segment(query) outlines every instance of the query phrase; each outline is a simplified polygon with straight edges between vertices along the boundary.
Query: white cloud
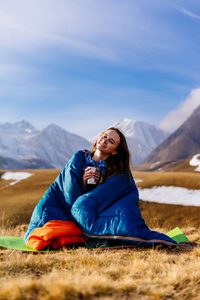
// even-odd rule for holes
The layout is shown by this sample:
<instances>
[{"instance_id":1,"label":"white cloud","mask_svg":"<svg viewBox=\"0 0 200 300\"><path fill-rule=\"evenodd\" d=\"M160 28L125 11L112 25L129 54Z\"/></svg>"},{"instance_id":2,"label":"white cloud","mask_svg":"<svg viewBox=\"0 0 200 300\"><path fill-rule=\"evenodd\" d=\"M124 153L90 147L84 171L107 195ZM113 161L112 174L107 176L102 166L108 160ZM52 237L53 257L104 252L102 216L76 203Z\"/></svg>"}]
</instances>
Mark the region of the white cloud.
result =
<instances>
[{"instance_id":1,"label":"white cloud","mask_svg":"<svg viewBox=\"0 0 200 300\"><path fill-rule=\"evenodd\" d=\"M164 119L162 120L158 126L161 129L169 131L172 131L178 128L193 112L200 104L200 88L198 88L192 90L189 95L186 99L179 107L172 111L168 113Z\"/></svg>"},{"instance_id":2,"label":"white cloud","mask_svg":"<svg viewBox=\"0 0 200 300\"><path fill-rule=\"evenodd\" d=\"M184 9L182 9L182 13L190 17L200 20L200 16L191 12L191 11Z\"/></svg>"},{"instance_id":3,"label":"white cloud","mask_svg":"<svg viewBox=\"0 0 200 300\"><path fill-rule=\"evenodd\" d=\"M183 14L189 17L200 20L200 16L194 13L189 10L179 6L173 5L176 9L177 7L178 12L179 11Z\"/></svg>"}]
</instances>

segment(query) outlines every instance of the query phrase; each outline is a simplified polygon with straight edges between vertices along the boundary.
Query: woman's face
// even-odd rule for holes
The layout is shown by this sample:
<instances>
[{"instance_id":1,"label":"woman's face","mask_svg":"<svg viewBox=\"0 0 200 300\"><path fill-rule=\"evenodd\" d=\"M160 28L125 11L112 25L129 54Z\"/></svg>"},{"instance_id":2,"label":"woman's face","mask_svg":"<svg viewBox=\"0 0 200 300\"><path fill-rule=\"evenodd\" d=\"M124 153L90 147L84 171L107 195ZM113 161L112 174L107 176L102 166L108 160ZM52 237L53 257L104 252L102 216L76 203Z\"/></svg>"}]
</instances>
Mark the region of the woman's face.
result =
<instances>
[{"instance_id":1,"label":"woman's face","mask_svg":"<svg viewBox=\"0 0 200 300\"><path fill-rule=\"evenodd\" d=\"M97 141L96 148L104 154L107 155L113 155L117 154L117 152L116 150L120 142L120 137L118 133L115 130L111 129L110 130L106 130L98 139Z\"/></svg>"}]
</instances>

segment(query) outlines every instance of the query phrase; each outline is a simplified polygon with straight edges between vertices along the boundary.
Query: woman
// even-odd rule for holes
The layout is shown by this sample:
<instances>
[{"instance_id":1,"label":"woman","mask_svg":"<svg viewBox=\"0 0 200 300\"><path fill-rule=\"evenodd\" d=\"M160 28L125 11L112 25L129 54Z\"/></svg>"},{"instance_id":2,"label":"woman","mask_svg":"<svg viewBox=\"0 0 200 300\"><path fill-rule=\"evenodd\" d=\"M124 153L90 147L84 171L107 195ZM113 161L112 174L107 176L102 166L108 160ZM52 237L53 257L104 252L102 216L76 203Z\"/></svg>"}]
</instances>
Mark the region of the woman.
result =
<instances>
[{"instance_id":1,"label":"woman","mask_svg":"<svg viewBox=\"0 0 200 300\"><path fill-rule=\"evenodd\" d=\"M124 174L125 172L130 173L130 155L127 144L126 140L122 132L118 128L111 127L103 132L100 136L96 141L89 152L92 162L93 161L92 165L97 165L100 160L103 167L104 165L105 172L104 176L101 178L100 183L104 179L115 174ZM99 179L99 172L91 172L91 167L87 167L83 176L83 186L86 187L87 185L87 180L92 177L97 180ZM103 164L102 162L107 162Z\"/></svg>"},{"instance_id":2,"label":"woman","mask_svg":"<svg viewBox=\"0 0 200 300\"><path fill-rule=\"evenodd\" d=\"M89 239L116 241L124 242L136 245L140 244L145 245L163 244L170 246L177 244L172 239L163 234L150 230L145 223L141 215L138 204L139 200L138 191L130 171L130 156L125 137L119 129L112 127L103 132L92 147L91 151L77 151L47 191L39 202L34 211L26 234L24 239L28 246L37 250L50 246L54 248L59 248L69 244L78 243L82 243ZM98 183L92 186L88 185L88 180L92 178ZM91 167L96 167L96 171L92 171Z\"/></svg>"}]
</instances>

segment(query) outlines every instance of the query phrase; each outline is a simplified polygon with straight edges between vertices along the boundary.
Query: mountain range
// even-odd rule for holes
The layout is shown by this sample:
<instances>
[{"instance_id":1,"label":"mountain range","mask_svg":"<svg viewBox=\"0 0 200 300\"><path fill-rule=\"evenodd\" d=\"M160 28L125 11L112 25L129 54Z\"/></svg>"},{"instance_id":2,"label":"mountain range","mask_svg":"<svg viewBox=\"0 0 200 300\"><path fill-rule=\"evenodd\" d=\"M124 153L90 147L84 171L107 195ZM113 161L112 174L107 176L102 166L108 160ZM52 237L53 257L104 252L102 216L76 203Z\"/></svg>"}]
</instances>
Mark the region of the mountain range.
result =
<instances>
[{"instance_id":1,"label":"mountain range","mask_svg":"<svg viewBox=\"0 0 200 300\"><path fill-rule=\"evenodd\" d=\"M38 130L26 120L20 122L0 124L0 169L20 169L63 168L76 151L82 149L90 149L92 144L97 139L98 135L88 140L78 135L73 134L56 125L52 124L42 130ZM192 114L177 130L170 134L155 127L147 123L128 119L123 119L111 125L110 127L118 127L125 134L132 157L132 164L139 167L144 165L145 169L147 164L152 171L161 167L161 161L165 164L171 163L171 165L176 166L185 160L190 158L196 154L200 153L200 136L199 132L200 124L200 105ZM154 165L153 169L150 164Z\"/></svg>"},{"instance_id":2,"label":"mountain range","mask_svg":"<svg viewBox=\"0 0 200 300\"><path fill-rule=\"evenodd\" d=\"M1 124L0 127L0 169L22 169L63 168L66 163L77 150L82 149L87 149L91 147L91 143L84 138L69 132L56 125L50 125L43 130L39 130L26 121L25 120L13 124L9 123Z\"/></svg>"},{"instance_id":3,"label":"mountain range","mask_svg":"<svg viewBox=\"0 0 200 300\"><path fill-rule=\"evenodd\" d=\"M131 153L132 159L132 164L134 165L138 165L142 163L142 162L153 149L166 139L169 135L169 133L165 131L161 130L156 127L145 122L131 120L129 119L124 119L120 121L113 124L113 126L118 128L121 129L124 134L125 134L128 146Z\"/></svg>"},{"instance_id":4,"label":"mountain range","mask_svg":"<svg viewBox=\"0 0 200 300\"><path fill-rule=\"evenodd\" d=\"M80 136L71 133L54 124L50 125L41 131L37 129L27 121L24 120L20 122L0 124L0 169L34 169L41 168L62 168L76 151L80 149L90 149L92 140L94 141L94 139L87 140ZM127 139L128 145L133 158L132 161L133 164L140 164L145 157L160 143L167 137L168 133L165 132L158 129L154 126L146 123L127 119L122 119L122 120L110 126L119 127L124 133Z\"/></svg>"},{"instance_id":5,"label":"mountain range","mask_svg":"<svg viewBox=\"0 0 200 300\"><path fill-rule=\"evenodd\" d=\"M167 132L159 129L154 126L149 124L145 122L132 120L125 118L111 125L110 127L115 127L120 129L124 134L126 138L127 142L131 155L132 161L132 165L137 165L141 163L151 151L165 139L170 134ZM93 143L97 139L99 135L97 135L94 137L88 140Z\"/></svg>"}]
</instances>

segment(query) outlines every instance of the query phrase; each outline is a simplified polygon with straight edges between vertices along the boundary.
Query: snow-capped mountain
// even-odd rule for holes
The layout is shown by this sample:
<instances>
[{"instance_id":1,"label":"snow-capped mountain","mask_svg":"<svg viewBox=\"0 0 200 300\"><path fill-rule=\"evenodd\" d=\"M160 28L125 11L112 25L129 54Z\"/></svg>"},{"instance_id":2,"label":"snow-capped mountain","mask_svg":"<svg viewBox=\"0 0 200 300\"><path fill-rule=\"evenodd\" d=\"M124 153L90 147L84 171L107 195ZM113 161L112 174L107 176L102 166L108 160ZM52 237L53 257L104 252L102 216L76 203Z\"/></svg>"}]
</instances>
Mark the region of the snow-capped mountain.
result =
<instances>
[{"instance_id":1,"label":"snow-capped mountain","mask_svg":"<svg viewBox=\"0 0 200 300\"><path fill-rule=\"evenodd\" d=\"M11 169L56 168L62 168L76 151L80 149L90 149L92 143L98 136L95 137L89 141L80 136L71 133L58 126L52 124L42 130L38 130L27 121L20 121L22 122L0 124L0 169ZM132 161L133 165L140 164L148 154L168 136L168 133L158 129L154 126L146 123L123 118L122 120L110 126L119 127L125 134L132 157Z\"/></svg>"},{"instance_id":2,"label":"snow-capped mountain","mask_svg":"<svg viewBox=\"0 0 200 300\"><path fill-rule=\"evenodd\" d=\"M28 122L24 120L23 121L12 124L10 123L0 124L0 156L5 157L12 159L20 158L21 156L25 156L29 155L30 151L29 147L28 146L28 142L29 138L38 133L39 131L35 128Z\"/></svg>"},{"instance_id":3,"label":"snow-capped mountain","mask_svg":"<svg viewBox=\"0 0 200 300\"><path fill-rule=\"evenodd\" d=\"M92 146L87 140L77 135L71 133L53 124L42 130L38 130L27 121L23 121L12 124L10 123L0 124L0 169L14 169L37 168L62 168L75 152L80 149L88 149Z\"/></svg>"},{"instance_id":4,"label":"snow-capped mountain","mask_svg":"<svg viewBox=\"0 0 200 300\"><path fill-rule=\"evenodd\" d=\"M168 137L169 133L165 131L159 129L154 126L144 122L132 120L125 118L111 125L110 127L117 127L123 132L126 137L129 149L131 153L132 159L132 165L136 165L140 164L149 153L165 139ZM96 137L89 139L90 142L94 142L98 136L94 136Z\"/></svg>"},{"instance_id":5,"label":"snow-capped mountain","mask_svg":"<svg viewBox=\"0 0 200 300\"><path fill-rule=\"evenodd\" d=\"M65 164L72 156L77 150L84 149L90 149L91 145L87 140L77 135L71 133L63 129L56 125L52 124L31 138L29 142L30 147L34 150L35 155L44 161L46 160L50 162L53 168L62 168Z\"/></svg>"}]
</instances>

